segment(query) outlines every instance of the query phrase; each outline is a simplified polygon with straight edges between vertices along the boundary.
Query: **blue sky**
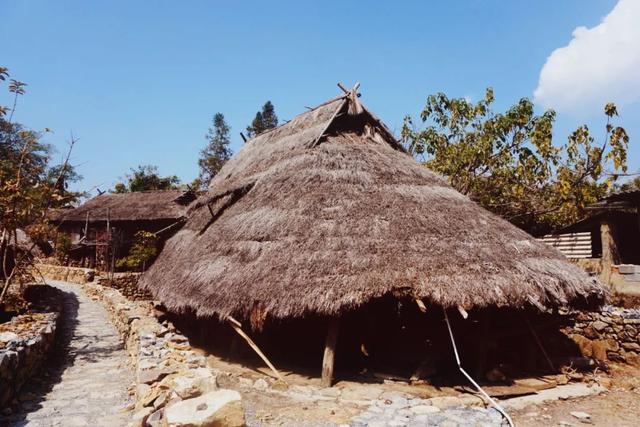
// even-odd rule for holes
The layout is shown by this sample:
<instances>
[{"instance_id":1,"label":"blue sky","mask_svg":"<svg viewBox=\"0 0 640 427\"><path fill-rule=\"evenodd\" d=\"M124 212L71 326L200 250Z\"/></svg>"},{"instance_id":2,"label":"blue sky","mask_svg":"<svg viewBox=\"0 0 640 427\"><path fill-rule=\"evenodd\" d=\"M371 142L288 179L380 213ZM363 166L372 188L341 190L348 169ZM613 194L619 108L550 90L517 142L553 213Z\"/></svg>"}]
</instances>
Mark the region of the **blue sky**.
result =
<instances>
[{"instance_id":1,"label":"blue sky","mask_svg":"<svg viewBox=\"0 0 640 427\"><path fill-rule=\"evenodd\" d=\"M223 112L232 128L234 151L240 146L239 132L245 128L264 101L272 100L281 119L287 119L339 93L335 82L361 83L362 100L398 133L406 113L418 114L428 94L440 91L477 100L488 86L494 87L499 110L526 96L532 98L539 83L541 70L554 50L568 45L577 26L594 27L615 7L617 0L510 1L392 2L319 1L239 2L15 1L0 0L0 64L9 68L14 78L28 83L27 95L21 99L14 118L32 128L52 128L56 133L45 138L63 151L70 131L80 139L72 159L85 179L80 188L109 188L134 165L157 164L163 174L177 174L186 182L197 176L197 157L213 113ZM571 129L588 122L599 136L604 128L601 103L593 96L576 108L562 104L555 135L563 140ZM630 167L640 170L640 105L634 97L620 106L621 122L631 134ZM553 107L555 93L564 91L549 61L549 78L540 101ZM578 68L574 74L585 77L584 87L602 87L589 81L589 74ZM2 89L0 105L10 105L10 97ZM615 73L610 80L626 82ZM632 93L624 87L612 93ZM630 48L640 52L640 43Z\"/></svg>"}]
</instances>

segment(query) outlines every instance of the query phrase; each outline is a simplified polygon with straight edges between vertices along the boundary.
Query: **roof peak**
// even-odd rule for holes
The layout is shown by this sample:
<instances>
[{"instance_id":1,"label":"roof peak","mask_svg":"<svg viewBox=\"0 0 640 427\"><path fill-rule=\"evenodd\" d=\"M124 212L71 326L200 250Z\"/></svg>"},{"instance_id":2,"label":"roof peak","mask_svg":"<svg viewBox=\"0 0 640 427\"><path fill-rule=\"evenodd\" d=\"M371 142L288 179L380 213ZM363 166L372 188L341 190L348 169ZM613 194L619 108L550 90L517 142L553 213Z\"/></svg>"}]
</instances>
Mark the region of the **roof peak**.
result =
<instances>
[{"instance_id":1,"label":"roof peak","mask_svg":"<svg viewBox=\"0 0 640 427\"><path fill-rule=\"evenodd\" d=\"M352 89L347 89L340 81L336 84L344 93L319 104L314 107L304 107L308 110L298 114L292 119L285 122L280 125L262 132L252 138L246 140L245 142L251 141L285 127L290 123L297 119L317 110L323 107L340 100L344 100L350 97L354 106L357 111L363 108L357 98L361 97L361 93L359 93L360 83L356 83ZM241 136L244 137L241 132Z\"/></svg>"}]
</instances>

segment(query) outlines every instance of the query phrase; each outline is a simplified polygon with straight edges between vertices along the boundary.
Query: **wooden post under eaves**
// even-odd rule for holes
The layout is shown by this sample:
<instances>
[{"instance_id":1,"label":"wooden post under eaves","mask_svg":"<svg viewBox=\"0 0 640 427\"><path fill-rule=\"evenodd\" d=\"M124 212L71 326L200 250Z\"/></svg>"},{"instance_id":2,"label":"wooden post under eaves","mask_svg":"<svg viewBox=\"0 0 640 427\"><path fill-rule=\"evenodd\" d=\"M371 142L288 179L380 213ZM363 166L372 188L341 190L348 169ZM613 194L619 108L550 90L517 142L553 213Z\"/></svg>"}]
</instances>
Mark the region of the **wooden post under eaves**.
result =
<instances>
[{"instance_id":1,"label":"wooden post under eaves","mask_svg":"<svg viewBox=\"0 0 640 427\"><path fill-rule=\"evenodd\" d=\"M322 372L321 385L324 387L329 387L332 385L335 356L335 351L339 329L339 317L329 319L328 330L325 345L322 368Z\"/></svg>"}]
</instances>

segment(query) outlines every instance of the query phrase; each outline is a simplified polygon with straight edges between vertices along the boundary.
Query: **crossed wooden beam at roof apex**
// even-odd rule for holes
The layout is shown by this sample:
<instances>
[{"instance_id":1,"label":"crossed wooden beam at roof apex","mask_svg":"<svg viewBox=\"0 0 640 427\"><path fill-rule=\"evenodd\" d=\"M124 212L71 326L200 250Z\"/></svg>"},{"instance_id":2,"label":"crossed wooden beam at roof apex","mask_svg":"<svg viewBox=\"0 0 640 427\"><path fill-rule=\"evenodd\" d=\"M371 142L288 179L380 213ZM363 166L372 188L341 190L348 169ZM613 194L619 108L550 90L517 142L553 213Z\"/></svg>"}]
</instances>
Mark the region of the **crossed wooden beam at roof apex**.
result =
<instances>
[{"instance_id":1,"label":"crossed wooden beam at roof apex","mask_svg":"<svg viewBox=\"0 0 640 427\"><path fill-rule=\"evenodd\" d=\"M356 94L359 98L360 94L356 92L359 89L360 85L360 83L356 83L352 89L350 90L345 87L341 82L338 82L337 85L345 94L356 93Z\"/></svg>"}]
</instances>

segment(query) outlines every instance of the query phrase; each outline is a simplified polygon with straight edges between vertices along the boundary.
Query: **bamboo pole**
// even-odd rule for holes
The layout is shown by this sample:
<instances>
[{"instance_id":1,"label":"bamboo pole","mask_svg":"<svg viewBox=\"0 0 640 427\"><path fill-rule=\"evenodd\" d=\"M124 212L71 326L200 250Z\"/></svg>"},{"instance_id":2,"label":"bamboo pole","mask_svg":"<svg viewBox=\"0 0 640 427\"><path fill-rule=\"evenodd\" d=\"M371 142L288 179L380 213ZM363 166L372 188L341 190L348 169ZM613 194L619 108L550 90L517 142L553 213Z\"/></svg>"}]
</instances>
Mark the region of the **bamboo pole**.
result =
<instances>
[{"instance_id":1,"label":"bamboo pole","mask_svg":"<svg viewBox=\"0 0 640 427\"><path fill-rule=\"evenodd\" d=\"M241 323L229 315L226 319L232 327L240 336L246 340L249 345L267 365L273 372L278 379L286 383L286 382L282 376L279 372L255 343L241 328Z\"/></svg>"}]
</instances>

